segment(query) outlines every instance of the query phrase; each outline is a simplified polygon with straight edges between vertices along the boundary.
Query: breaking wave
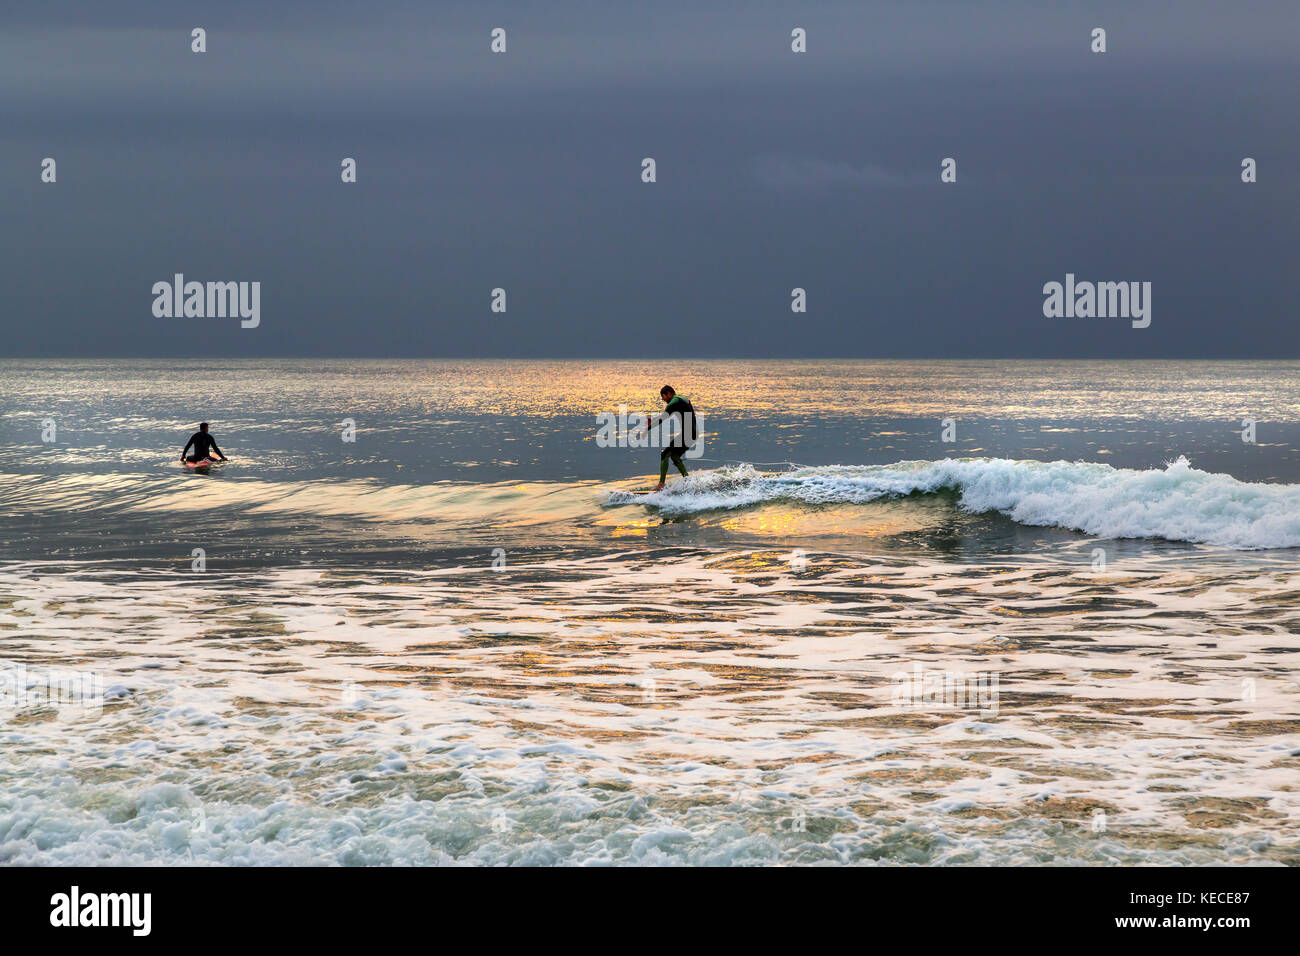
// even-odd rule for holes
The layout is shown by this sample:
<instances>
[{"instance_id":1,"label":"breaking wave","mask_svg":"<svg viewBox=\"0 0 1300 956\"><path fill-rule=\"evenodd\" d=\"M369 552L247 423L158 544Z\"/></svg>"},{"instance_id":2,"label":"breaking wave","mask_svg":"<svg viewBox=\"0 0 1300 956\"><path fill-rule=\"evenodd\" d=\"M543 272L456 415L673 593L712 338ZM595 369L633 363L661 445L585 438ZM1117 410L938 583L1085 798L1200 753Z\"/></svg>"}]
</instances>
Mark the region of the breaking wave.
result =
<instances>
[{"instance_id":1,"label":"breaking wave","mask_svg":"<svg viewBox=\"0 0 1300 956\"><path fill-rule=\"evenodd\" d=\"M1199 543L1243 550L1300 547L1300 485L1243 482L1230 476L1196 470L1182 457L1161 469L1135 470L1088 462L1045 462L986 458L902 462L890 465L801 467L785 473L763 473L746 464L695 474L685 481L670 482L663 492L635 496L624 491L607 494L606 505L646 504L668 514L687 514L719 509L732 509L783 500L817 505L866 503L885 498L950 491L958 493L960 507L972 513L999 512L1024 525L1061 527L1105 538L1152 538Z\"/></svg>"}]
</instances>

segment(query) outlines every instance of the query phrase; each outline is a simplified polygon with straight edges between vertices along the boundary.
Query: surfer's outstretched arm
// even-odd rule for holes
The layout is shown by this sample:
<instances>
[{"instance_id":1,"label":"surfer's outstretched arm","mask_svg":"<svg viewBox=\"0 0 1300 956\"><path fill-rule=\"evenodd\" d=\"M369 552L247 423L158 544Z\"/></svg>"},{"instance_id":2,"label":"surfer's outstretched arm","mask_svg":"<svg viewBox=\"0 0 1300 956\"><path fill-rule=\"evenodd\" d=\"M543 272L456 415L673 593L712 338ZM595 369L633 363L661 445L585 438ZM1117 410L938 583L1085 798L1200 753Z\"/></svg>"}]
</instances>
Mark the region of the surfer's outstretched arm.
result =
<instances>
[{"instance_id":1,"label":"surfer's outstretched arm","mask_svg":"<svg viewBox=\"0 0 1300 956\"><path fill-rule=\"evenodd\" d=\"M182 462L184 461L190 448L194 444L193 437L187 443L183 449L180 457Z\"/></svg>"},{"instance_id":2,"label":"surfer's outstretched arm","mask_svg":"<svg viewBox=\"0 0 1300 956\"><path fill-rule=\"evenodd\" d=\"M212 448L220 458L223 462L228 460L224 454L217 445L215 441L212 441Z\"/></svg>"}]
</instances>

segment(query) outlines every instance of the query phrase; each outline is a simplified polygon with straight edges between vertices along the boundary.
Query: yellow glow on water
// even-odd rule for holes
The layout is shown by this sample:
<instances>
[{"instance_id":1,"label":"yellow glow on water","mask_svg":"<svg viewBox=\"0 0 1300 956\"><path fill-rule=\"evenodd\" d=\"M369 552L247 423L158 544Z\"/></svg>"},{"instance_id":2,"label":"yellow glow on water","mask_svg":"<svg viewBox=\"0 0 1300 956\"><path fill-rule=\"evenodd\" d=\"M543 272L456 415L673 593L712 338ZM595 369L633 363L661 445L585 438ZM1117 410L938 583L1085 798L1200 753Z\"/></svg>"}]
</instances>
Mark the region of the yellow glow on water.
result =
<instances>
[{"instance_id":1,"label":"yellow glow on water","mask_svg":"<svg viewBox=\"0 0 1300 956\"><path fill-rule=\"evenodd\" d=\"M804 508L771 505L763 508L731 512L715 520L716 525L730 532L774 537L802 535L851 534L857 536L888 536L925 529L931 524L926 513L920 509L900 507L888 502L882 502L865 509L859 506Z\"/></svg>"},{"instance_id":2,"label":"yellow glow on water","mask_svg":"<svg viewBox=\"0 0 1300 956\"><path fill-rule=\"evenodd\" d=\"M716 360L687 362L671 384L699 404L706 423L710 415L757 417L775 413L784 418L772 427L793 430L804 426L788 417L806 412L905 416L984 415L992 406L1008 417L1087 418L1103 407L1115 418L1195 417L1208 420L1232 416L1244 401L1262 415L1288 415L1299 391L1295 362L1247 363L1229 361L989 360ZM622 404L634 416L661 410L657 389L665 382L662 362L617 360L377 360L357 363L357 375L385 406L420 404L420 395L456 394L458 407L467 414L549 417L614 411ZM146 389L156 377L150 368L134 372L128 365L82 387L112 396L133 385L132 373ZM278 360L277 373L287 369L304 377L319 373L320 363L307 360ZM540 398L564 381L566 401L559 406ZM439 408L430 398L424 408L432 416Z\"/></svg>"},{"instance_id":3,"label":"yellow glow on water","mask_svg":"<svg viewBox=\"0 0 1300 956\"><path fill-rule=\"evenodd\" d=\"M610 528L612 537L646 537L650 528L659 526L662 522L661 518L652 514L643 514L639 516L629 516L623 508L617 511L597 517L593 523L597 525Z\"/></svg>"},{"instance_id":4,"label":"yellow glow on water","mask_svg":"<svg viewBox=\"0 0 1300 956\"><path fill-rule=\"evenodd\" d=\"M612 537L646 537L648 534L648 523L641 525L620 525L611 530Z\"/></svg>"},{"instance_id":5,"label":"yellow glow on water","mask_svg":"<svg viewBox=\"0 0 1300 956\"><path fill-rule=\"evenodd\" d=\"M837 413L905 416L986 415L991 407L1008 418L1092 418L1100 407L1112 418L1230 420L1245 403L1258 416L1288 417L1300 398L1300 362L1049 360L777 360L684 361L670 377L681 392L699 403L706 425L712 416L755 418L775 412L778 429L799 429L798 415ZM363 398L376 416L399 409L429 418L434 425L447 423L447 411L439 397L455 394L458 414L551 418L612 411L625 404L630 415L661 410L657 391L664 382L663 362L641 360L373 360L339 363L285 359L228 362L222 376L232 394L252 394L279 407L300 407L304 397L315 393L325 373L334 392ZM11 383L38 406L52 396L111 410L123 395L153 395L168 387L155 364L147 360L83 361L73 380L66 370L79 362L4 359L0 364L0 389ZM123 409L109 419L113 427L186 429L190 422ZM549 401L557 382L564 382L565 402Z\"/></svg>"},{"instance_id":6,"label":"yellow glow on water","mask_svg":"<svg viewBox=\"0 0 1300 956\"><path fill-rule=\"evenodd\" d=\"M777 512L764 512L751 514L739 513L722 522L722 527L734 531L762 534L786 534L794 531L800 524L800 515L791 509Z\"/></svg>"}]
</instances>

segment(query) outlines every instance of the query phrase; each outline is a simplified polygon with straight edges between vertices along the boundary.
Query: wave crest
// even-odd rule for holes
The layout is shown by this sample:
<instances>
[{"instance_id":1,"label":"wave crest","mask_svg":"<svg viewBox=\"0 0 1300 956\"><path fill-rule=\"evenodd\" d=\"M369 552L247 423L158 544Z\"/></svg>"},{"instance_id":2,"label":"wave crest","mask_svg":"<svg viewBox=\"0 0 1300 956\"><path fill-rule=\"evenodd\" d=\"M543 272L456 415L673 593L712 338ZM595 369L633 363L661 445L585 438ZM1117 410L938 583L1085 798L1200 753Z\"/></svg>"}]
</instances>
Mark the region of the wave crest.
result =
<instances>
[{"instance_id":1,"label":"wave crest","mask_svg":"<svg viewBox=\"0 0 1300 956\"><path fill-rule=\"evenodd\" d=\"M974 513L997 511L1024 525L1062 527L1105 538L1153 538L1209 544L1241 550L1300 547L1300 485L1253 483L1194 469L1184 456L1160 469L1136 470L1089 462L1045 462L986 458L899 462L891 465L805 467L779 474L761 472L747 464L698 473L670 484L661 492L638 496L616 491L606 496L607 505L643 503L666 513L682 514L745 507L779 499L814 504L858 504L886 498L951 490L959 493L960 507Z\"/></svg>"}]
</instances>

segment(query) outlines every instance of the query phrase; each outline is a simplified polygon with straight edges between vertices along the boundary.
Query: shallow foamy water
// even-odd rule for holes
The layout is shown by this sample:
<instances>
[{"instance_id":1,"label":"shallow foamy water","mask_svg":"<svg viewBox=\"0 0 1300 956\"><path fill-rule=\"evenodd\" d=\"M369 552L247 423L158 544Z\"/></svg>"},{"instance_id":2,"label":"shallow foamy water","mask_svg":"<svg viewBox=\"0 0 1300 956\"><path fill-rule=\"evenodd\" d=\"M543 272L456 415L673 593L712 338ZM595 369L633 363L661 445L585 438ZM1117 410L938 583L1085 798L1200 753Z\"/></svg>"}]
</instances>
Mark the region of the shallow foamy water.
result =
<instances>
[{"instance_id":1,"label":"shallow foamy water","mask_svg":"<svg viewBox=\"0 0 1300 956\"><path fill-rule=\"evenodd\" d=\"M974 564L811 552L670 549L434 571L332 568L193 574L40 564L10 565L0 575L0 632L7 658L35 675L52 666L100 674L105 698L99 714L35 703L8 712L0 728L0 861L10 863L615 863L876 862L915 863L1300 862L1295 791L1300 755L1296 593L1286 560L1222 555L1147 556L1097 574L1084 559Z\"/></svg>"}]
</instances>

